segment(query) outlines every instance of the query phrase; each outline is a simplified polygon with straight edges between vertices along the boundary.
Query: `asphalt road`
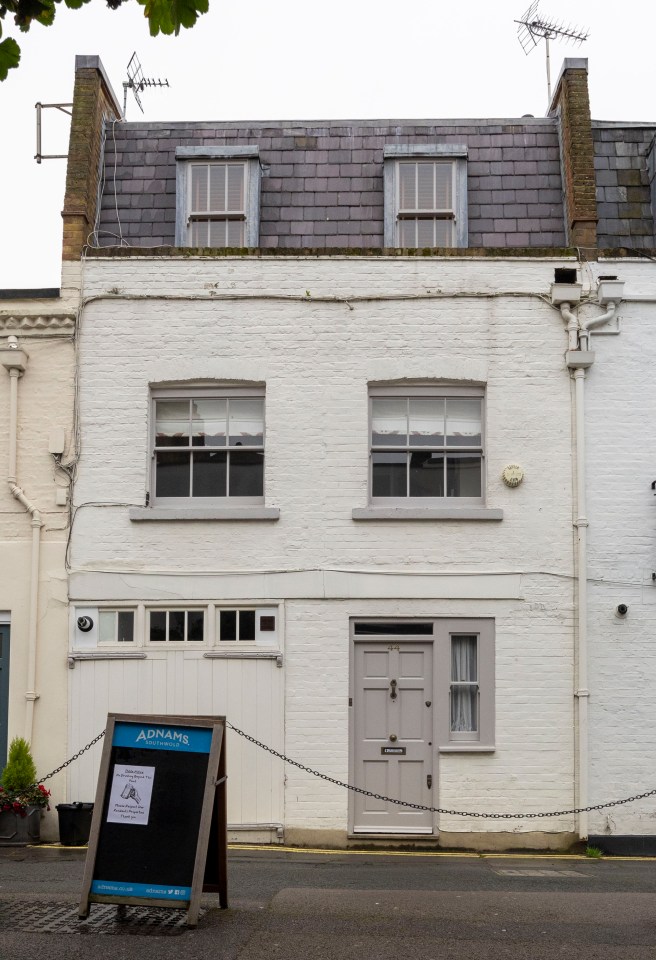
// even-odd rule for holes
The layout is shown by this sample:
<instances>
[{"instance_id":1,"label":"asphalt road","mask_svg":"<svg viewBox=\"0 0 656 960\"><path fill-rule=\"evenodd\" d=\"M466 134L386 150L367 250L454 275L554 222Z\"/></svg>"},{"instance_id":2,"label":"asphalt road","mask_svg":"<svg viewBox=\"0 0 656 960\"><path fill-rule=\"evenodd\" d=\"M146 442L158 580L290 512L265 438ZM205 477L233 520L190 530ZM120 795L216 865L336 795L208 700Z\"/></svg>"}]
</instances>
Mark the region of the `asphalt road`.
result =
<instances>
[{"instance_id":1,"label":"asphalt road","mask_svg":"<svg viewBox=\"0 0 656 960\"><path fill-rule=\"evenodd\" d=\"M0 856L0 960L74 960L81 958L152 960L233 960L400 960L520 960L656 960L656 861L535 858L384 856L369 854L299 854L278 850L256 851L232 850L229 864L230 910L220 911L213 896L204 897L205 912L196 931L171 924L178 915L170 912L145 926L143 913L134 907L129 924L117 924L114 908L93 906L89 924L78 924L76 906L84 866L81 860L18 851Z\"/></svg>"}]
</instances>

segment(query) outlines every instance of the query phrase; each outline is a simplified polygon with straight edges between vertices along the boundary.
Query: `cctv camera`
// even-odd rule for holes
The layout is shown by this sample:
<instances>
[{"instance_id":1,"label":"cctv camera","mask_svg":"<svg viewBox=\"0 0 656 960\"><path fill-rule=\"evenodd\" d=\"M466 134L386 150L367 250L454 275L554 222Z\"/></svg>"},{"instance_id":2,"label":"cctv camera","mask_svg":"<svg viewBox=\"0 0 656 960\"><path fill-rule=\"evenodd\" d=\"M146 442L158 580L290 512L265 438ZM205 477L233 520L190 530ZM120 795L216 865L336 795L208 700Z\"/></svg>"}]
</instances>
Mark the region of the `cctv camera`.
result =
<instances>
[{"instance_id":1,"label":"cctv camera","mask_svg":"<svg viewBox=\"0 0 656 960\"><path fill-rule=\"evenodd\" d=\"M616 614L621 617L625 617L628 612L628 606L622 603L617 605L616 610Z\"/></svg>"},{"instance_id":2,"label":"cctv camera","mask_svg":"<svg viewBox=\"0 0 656 960\"><path fill-rule=\"evenodd\" d=\"M77 619L77 625L80 631L87 633L93 629L93 621L90 617L86 616L82 616Z\"/></svg>"}]
</instances>

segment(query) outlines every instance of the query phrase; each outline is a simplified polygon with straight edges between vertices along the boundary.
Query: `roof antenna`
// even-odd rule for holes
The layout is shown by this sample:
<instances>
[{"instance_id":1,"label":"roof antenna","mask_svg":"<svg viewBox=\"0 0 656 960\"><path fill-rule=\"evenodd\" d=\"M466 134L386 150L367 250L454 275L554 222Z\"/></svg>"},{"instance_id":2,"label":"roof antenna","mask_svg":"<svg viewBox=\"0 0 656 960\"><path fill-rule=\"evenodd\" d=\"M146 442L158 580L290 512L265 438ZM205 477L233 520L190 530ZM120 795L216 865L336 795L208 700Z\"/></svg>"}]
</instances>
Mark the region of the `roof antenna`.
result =
<instances>
[{"instance_id":1,"label":"roof antenna","mask_svg":"<svg viewBox=\"0 0 656 960\"><path fill-rule=\"evenodd\" d=\"M518 33L518 39L522 48L527 56L537 45L540 39L544 39L546 46L546 63L548 98L548 102L550 105L552 94L551 85L549 40L554 39L561 39L570 40L579 44L588 39L589 33L584 30L559 22L553 18L543 16L538 9L539 0L534 0L519 20L513 21L519 24Z\"/></svg>"},{"instance_id":2,"label":"roof antenna","mask_svg":"<svg viewBox=\"0 0 656 960\"><path fill-rule=\"evenodd\" d=\"M127 93L128 89L132 90L136 102L143 114L144 112L140 96L144 89L150 87L169 87L168 79L163 80L159 79L145 78L143 72L139 59L136 52L134 52L128 64L127 69L128 80L123 82L124 97L123 100L123 115L124 119L126 115L127 99Z\"/></svg>"}]
</instances>

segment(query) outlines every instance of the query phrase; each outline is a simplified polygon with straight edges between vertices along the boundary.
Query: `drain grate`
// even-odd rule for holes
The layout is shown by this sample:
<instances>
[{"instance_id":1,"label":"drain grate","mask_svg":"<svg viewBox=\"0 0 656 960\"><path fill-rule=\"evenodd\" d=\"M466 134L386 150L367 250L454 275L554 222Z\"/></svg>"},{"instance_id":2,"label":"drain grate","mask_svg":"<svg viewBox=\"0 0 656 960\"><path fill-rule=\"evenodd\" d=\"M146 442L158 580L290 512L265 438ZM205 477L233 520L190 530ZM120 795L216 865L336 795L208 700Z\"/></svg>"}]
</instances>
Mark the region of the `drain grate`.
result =
<instances>
[{"instance_id":1,"label":"drain grate","mask_svg":"<svg viewBox=\"0 0 656 960\"><path fill-rule=\"evenodd\" d=\"M89 917L83 920L78 919L78 905L70 902L54 902L36 903L17 900L13 903L5 901L0 908L0 929L15 929L35 933L63 933L113 935L159 936L178 936L189 929L186 925L186 911L139 907L126 907L120 919L115 904L92 904Z\"/></svg>"}]
</instances>

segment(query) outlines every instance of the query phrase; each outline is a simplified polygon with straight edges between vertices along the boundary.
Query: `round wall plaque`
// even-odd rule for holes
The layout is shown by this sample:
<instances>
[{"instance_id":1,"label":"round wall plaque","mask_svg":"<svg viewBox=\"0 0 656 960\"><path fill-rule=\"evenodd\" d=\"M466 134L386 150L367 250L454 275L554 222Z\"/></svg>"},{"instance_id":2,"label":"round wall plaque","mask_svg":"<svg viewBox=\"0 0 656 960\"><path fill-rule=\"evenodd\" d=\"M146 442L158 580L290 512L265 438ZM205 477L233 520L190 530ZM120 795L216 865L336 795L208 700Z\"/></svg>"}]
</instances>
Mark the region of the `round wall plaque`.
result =
<instances>
[{"instance_id":1,"label":"round wall plaque","mask_svg":"<svg viewBox=\"0 0 656 960\"><path fill-rule=\"evenodd\" d=\"M517 464L509 464L503 469L502 476L503 482L510 487L516 487L522 482L524 475L523 469Z\"/></svg>"}]
</instances>

